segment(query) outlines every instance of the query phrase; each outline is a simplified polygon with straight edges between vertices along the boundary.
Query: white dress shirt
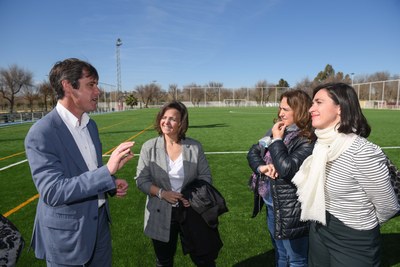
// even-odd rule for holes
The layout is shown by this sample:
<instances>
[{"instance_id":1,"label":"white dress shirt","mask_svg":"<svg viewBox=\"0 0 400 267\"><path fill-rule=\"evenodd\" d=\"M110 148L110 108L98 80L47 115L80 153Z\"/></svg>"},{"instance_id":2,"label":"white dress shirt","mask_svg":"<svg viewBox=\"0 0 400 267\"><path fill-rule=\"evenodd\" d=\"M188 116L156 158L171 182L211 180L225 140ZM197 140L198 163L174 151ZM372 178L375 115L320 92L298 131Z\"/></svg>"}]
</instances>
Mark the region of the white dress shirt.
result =
<instances>
[{"instance_id":1,"label":"white dress shirt","mask_svg":"<svg viewBox=\"0 0 400 267\"><path fill-rule=\"evenodd\" d=\"M184 174L183 163L182 152L175 161L172 161L168 156L168 175L170 180L172 191L177 192L181 192L182 187L184 178Z\"/></svg>"},{"instance_id":2,"label":"white dress shirt","mask_svg":"<svg viewBox=\"0 0 400 267\"><path fill-rule=\"evenodd\" d=\"M89 132L87 128L88 123L90 118L87 113L83 113L81 118L81 122L79 124L79 119L77 118L67 109L59 102L56 104L56 109L61 118L68 128L74 139L80 151L89 170L92 171L98 168L98 164L97 159L95 148ZM103 193L99 195L99 208L105 203L105 197Z\"/></svg>"}]
</instances>

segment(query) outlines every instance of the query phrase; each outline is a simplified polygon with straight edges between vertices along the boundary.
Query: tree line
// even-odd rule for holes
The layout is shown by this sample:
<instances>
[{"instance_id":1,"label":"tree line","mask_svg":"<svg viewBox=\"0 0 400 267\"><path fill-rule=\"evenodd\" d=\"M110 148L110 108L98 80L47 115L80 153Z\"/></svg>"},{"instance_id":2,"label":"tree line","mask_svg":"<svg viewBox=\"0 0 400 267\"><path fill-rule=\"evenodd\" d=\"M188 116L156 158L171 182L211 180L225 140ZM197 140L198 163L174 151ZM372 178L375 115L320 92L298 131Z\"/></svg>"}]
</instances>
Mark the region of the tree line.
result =
<instances>
[{"instance_id":1,"label":"tree line","mask_svg":"<svg viewBox=\"0 0 400 267\"><path fill-rule=\"evenodd\" d=\"M172 100L191 101L194 106L206 101L221 101L225 99L245 99L263 103L275 101L281 91L289 87L303 90L311 94L312 88L321 83L326 82L343 82L351 84L355 82L353 74L345 74L339 71L337 73L329 63L325 68L318 73L313 79L306 78L298 82L293 86L289 85L287 81L282 78L277 84L267 82L267 80L261 80L255 83L254 87L229 88L225 88L222 82L213 82L203 85L192 83L179 88L177 84L170 84L168 88L164 90L160 85L154 82L135 86L133 90L120 92L107 92L101 88L102 93L98 99L110 102L113 94L115 102L123 102L132 107L138 105L146 107ZM55 91L51 87L49 81L44 81L37 84L33 84L33 75L31 71L22 68L16 65L12 65L7 68L0 68L0 112L6 112L13 113L17 109L29 110L30 112L39 111L47 111L53 108L57 102ZM395 79L399 79L399 75L392 75L387 72L377 72L370 75L357 75L357 83L363 83ZM390 88L390 84L386 91L385 98L392 100L396 92L396 88ZM366 94L365 92L361 89L361 93Z\"/></svg>"}]
</instances>

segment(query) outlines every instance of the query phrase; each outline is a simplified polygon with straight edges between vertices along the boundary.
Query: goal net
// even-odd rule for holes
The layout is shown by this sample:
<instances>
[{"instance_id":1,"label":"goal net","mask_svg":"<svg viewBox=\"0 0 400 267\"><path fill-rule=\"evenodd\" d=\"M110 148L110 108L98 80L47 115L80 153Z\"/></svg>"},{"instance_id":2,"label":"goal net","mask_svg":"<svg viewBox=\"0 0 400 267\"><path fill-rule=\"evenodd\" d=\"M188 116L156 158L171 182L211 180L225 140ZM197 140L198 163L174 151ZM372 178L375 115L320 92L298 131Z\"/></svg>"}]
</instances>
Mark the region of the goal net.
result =
<instances>
[{"instance_id":1,"label":"goal net","mask_svg":"<svg viewBox=\"0 0 400 267\"><path fill-rule=\"evenodd\" d=\"M223 104L224 102L224 106L230 107L228 106L235 107L243 107L247 106L247 100L245 99L224 99Z\"/></svg>"},{"instance_id":2,"label":"goal net","mask_svg":"<svg viewBox=\"0 0 400 267\"><path fill-rule=\"evenodd\" d=\"M365 101L365 106L364 106L365 108L382 109L387 107L387 105L386 101L378 100L374 100L370 101Z\"/></svg>"}]
</instances>

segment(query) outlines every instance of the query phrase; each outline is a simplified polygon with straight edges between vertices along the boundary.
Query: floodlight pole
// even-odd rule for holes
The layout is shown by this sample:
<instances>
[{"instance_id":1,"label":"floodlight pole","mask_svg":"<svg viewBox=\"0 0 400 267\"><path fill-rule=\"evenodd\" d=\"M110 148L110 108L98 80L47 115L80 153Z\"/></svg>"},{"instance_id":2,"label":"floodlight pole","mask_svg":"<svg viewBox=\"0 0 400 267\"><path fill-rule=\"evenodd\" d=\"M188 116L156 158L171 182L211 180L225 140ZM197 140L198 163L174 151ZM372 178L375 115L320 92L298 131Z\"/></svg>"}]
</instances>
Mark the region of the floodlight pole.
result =
<instances>
[{"instance_id":1,"label":"floodlight pole","mask_svg":"<svg viewBox=\"0 0 400 267\"><path fill-rule=\"evenodd\" d=\"M400 78L398 81L398 88L397 93L396 106L398 109L399 105L399 101L400 87Z\"/></svg>"},{"instance_id":2,"label":"floodlight pole","mask_svg":"<svg viewBox=\"0 0 400 267\"><path fill-rule=\"evenodd\" d=\"M351 78L351 84L354 89L354 78L353 78L355 73L353 71L351 74L350 72ZM360 96L359 89L360 91L360 86L358 85L357 95L358 99L359 100L360 100Z\"/></svg>"},{"instance_id":3,"label":"floodlight pole","mask_svg":"<svg viewBox=\"0 0 400 267\"><path fill-rule=\"evenodd\" d=\"M354 85L353 80L354 73L353 72L349 74L351 75L352 86L353 88L353 83Z\"/></svg>"},{"instance_id":4,"label":"floodlight pole","mask_svg":"<svg viewBox=\"0 0 400 267\"><path fill-rule=\"evenodd\" d=\"M117 69L117 94L116 98L118 107L119 110L119 94L121 90L121 73L120 56L120 46L122 45L122 41L119 37L116 42L116 51Z\"/></svg>"}]
</instances>

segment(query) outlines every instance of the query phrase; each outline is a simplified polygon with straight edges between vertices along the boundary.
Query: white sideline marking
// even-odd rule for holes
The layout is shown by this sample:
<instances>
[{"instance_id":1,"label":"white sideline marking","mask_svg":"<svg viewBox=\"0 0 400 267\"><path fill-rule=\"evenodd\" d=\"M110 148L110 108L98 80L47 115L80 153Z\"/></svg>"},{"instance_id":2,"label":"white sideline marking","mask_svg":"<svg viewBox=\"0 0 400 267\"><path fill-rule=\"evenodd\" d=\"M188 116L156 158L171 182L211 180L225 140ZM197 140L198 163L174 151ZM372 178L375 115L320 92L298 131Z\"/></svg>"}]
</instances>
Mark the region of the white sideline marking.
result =
<instances>
[{"instance_id":1,"label":"white sideline marking","mask_svg":"<svg viewBox=\"0 0 400 267\"><path fill-rule=\"evenodd\" d=\"M27 159L20 161L16 163L14 163L10 165L6 166L2 168L0 168L0 171L2 171L15 166L21 164L28 161L27 160Z\"/></svg>"},{"instance_id":2,"label":"white sideline marking","mask_svg":"<svg viewBox=\"0 0 400 267\"><path fill-rule=\"evenodd\" d=\"M234 151L230 152L205 152L205 154L237 154L248 153L248 151Z\"/></svg>"},{"instance_id":3,"label":"white sideline marking","mask_svg":"<svg viewBox=\"0 0 400 267\"><path fill-rule=\"evenodd\" d=\"M241 154L248 153L248 151L232 151L230 152L205 152L205 154L211 154L209 155L220 154ZM16 163L6 166L2 168L0 168L0 171L6 170L7 169L18 165L23 163L27 162L27 159L20 161ZM380 147L383 149L400 149L400 146L395 146L393 147ZM103 157L110 157L110 155L103 155Z\"/></svg>"},{"instance_id":4,"label":"white sideline marking","mask_svg":"<svg viewBox=\"0 0 400 267\"><path fill-rule=\"evenodd\" d=\"M230 152L205 152L205 154L239 154L248 153L248 151L234 151ZM103 157L110 157L110 155L103 155ZM136 156L138 155L133 155Z\"/></svg>"},{"instance_id":5,"label":"white sideline marking","mask_svg":"<svg viewBox=\"0 0 400 267\"><path fill-rule=\"evenodd\" d=\"M262 115L271 114L275 114L276 116L277 112L241 112L233 111L229 111L229 113L242 114L253 114Z\"/></svg>"}]
</instances>

